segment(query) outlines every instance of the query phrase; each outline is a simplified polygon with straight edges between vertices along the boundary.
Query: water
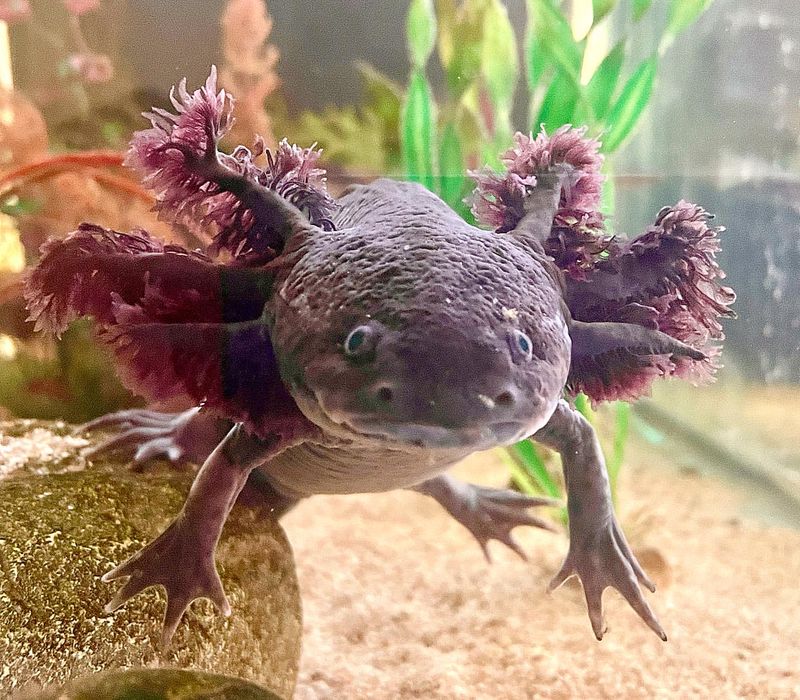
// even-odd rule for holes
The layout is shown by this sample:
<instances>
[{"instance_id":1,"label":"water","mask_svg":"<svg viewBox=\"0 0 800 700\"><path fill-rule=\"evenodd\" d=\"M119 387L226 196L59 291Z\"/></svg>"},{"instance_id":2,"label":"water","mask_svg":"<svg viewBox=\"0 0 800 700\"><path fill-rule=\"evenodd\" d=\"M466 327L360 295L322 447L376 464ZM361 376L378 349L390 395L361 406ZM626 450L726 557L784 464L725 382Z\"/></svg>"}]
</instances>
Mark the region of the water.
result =
<instances>
[{"instance_id":1,"label":"water","mask_svg":"<svg viewBox=\"0 0 800 700\"><path fill-rule=\"evenodd\" d=\"M342 0L306 3L252 0L101 1L0 1L0 81L0 419L62 419L75 424L139 403L118 381L112 360L86 320L76 323L57 342L33 331L22 300L21 279L49 235L62 236L85 221L124 231L141 225L159 237L194 249L208 243L208 232L167 225L151 212L152 198L120 163L133 131L147 127L140 113L154 105L169 108L168 89L186 76L190 91L204 82L212 64L219 66L221 84L237 98L237 124L222 146L228 151L260 134L273 150L283 136L301 145L320 144L332 194L339 195L348 185L384 176L415 180L429 186L463 216L472 216L463 200L472 187L464 174L486 163L499 167L498 153L511 145L513 132L585 123L610 146L603 171L609 177L603 204L610 232L634 235L651 226L660 207L685 199L702 204L725 230L718 259L736 293L736 319L725 319L724 368L709 387L659 381L651 397L633 407L626 444L614 407L601 408L598 421L607 455L620 454L624 484L627 454L651 450L668 470L709 473L739 484L746 496L739 512L767 523L800 527L800 386L800 16L796 0L715 0L695 17L703 2L544 2L516 0L416 1ZM614 79L609 54L622 60L619 77ZM552 473L547 493L560 493L561 483ZM591 6L611 9L604 20L592 16ZM531 16L545 29L525 31ZM605 81L590 79L605 69ZM436 9L436 26L426 13Z\"/></svg>"}]
</instances>

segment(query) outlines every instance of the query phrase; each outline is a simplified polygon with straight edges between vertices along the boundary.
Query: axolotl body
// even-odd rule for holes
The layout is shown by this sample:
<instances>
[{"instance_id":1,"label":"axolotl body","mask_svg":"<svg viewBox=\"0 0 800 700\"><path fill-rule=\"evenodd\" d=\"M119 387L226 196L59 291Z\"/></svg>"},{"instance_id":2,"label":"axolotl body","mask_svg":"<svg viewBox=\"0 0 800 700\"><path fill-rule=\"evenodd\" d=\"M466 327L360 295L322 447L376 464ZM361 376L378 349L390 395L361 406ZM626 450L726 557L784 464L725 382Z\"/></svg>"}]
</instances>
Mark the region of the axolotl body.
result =
<instances>
[{"instance_id":1,"label":"axolotl body","mask_svg":"<svg viewBox=\"0 0 800 700\"><path fill-rule=\"evenodd\" d=\"M576 201L596 196L585 177L598 161L576 155L596 152L595 145L574 129L534 140L519 136L517 154L538 144L535 172L490 181L497 189L482 201L505 219L491 231L472 226L421 185L383 180L353 187L335 202L325 193L313 152L284 145L260 168L244 148L227 157L216 146L230 121L228 97L216 91L213 79L192 95L180 89L178 115L152 114L153 128L136 136L130 158L156 193L162 212L179 222L193 219L215 224L215 241L202 253L162 244L141 231L125 234L85 225L65 239L47 243L26 288L33 319L56 333L77 315L93 314L129 386L154 400L184 397L199 407L177 415L132 410L101 418L89 427L113 426L122 431L102 449L135 446L139 460L163 453L175 459L187 455L202 463L182 510L163 534L103 579L127 579L107 609L114 609L148 586L164 585L168 596L163 639L168 642L190 601L205 595L226 615L231 611L214 563L214 551L227 516L248 479L254 479L278 514L307 496L414 489L433 497L470 530L483 548L494 538L522 554L510 531L518 525L548 526L528 510L549 500L459 482L444 472L468 454L531 438L561 453L567 491L571 549L551 588L576 574L583 584L593 631L603 638L602 591L613 585L662 639L667 638L639 587L654 588L637 562L614 516L602 452L592 426L565 399L582 389L595 399L638 394L653 378L709 363L701 341L720 336L712 322L703 333L665 332L652 313L687 322L687 262L712 258L674 249L649 272L646 255L693 233L711 242L704 211L686 204L662 212L643 252L591 239L575 223ZM710 267L695 288L712 301L716 315L727 313L730 291L706 282L719 275ZM655 274L660 295L646 280ZM562 241L561 254L553 254L554 241ZM683 291L670 297L670 283Z\"/></svg>"}]
</instances>

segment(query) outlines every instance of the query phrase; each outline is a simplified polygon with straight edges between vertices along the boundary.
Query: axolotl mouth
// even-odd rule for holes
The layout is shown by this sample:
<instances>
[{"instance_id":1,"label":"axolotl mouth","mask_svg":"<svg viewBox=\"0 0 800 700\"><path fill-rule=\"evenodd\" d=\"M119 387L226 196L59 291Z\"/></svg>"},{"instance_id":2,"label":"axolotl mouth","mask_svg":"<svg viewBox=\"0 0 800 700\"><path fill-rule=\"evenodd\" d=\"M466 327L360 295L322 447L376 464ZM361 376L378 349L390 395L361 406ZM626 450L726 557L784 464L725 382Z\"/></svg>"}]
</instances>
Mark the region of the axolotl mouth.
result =
<instances>
[{"instance_id":1,"label":"axolotl mouth","mask_svg":"<svg viewBox=\"0 0 800 700\"><path fill-rule=\"evenodd\" d=\"M515 421L510 421L471 426L451 427L418 423L396 423L389 421L376 421L370 417L360 416L337 416L337 424L364 437L423 448L438 449L451 449L464 448L470 451L477 451L515 443L535 432L531 427Z\"/></svg>"},{"instance_id":2,"label":"axolotl mouth","mask_svg":"<svg viewBox=\"0 0 800 700\"><path fill-rule=\"evenodd\" d=\"M387 416L378 418L372 414L351 413L341 410L324 410L324 398L321 402L312 392L295 393L295 397L304 413L328 432L344 439L384 443L390 445L429 449L461 450L468 452L484 450L499 446L511 445L533 434L545 421L551 411L546 411L541 417L526 424L520 420L478 422L474 424L447 425L395 420Z\"/></svg>"}]
</instances>

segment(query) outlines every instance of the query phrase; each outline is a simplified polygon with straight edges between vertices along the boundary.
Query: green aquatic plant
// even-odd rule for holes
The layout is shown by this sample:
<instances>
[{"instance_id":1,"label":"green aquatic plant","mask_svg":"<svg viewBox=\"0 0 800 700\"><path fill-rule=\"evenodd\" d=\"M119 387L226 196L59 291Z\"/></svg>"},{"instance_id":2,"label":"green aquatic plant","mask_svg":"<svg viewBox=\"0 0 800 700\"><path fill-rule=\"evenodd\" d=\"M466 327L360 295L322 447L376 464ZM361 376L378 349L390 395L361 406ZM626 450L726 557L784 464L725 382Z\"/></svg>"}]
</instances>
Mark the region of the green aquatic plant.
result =
<instances>
[{"instance_id":1,"label":"green aquatic plant","mask_svg":"<svg viewBox=\"0 0 800 700\"><path fill-rule=\"evenodd\" d=\"M629 41L637 25L651 10L651 3L645 0L633 2L621 38L603 55L598 38L606 35L608 22L628 8L615 0L580 0L570 3L570 13L556 0L527 0L527 24L521 53L505 4L500 0L412 0L407 19L407 39L411 70L403 101L400 132L405 177L429 184L450 203L459 203L451 178L482 164L498 165L498 156L509 144L513 135L512 106L521 75L519 54L524 56L528 112L528 130L535 133L542 125L550 132L565 124L587 125L590 134L600 136L604 154L615 152L632 133L650 100L661 56L680 32L687 28L710 4L710 0L672 0L656 49L627 71L631 56ZM435 50L445 76L446 95L438 103L425 72Z\"/></svg>"},{"instance_id":2,"label":"green aquatic plant","mask_svg":"<svg viewBox=\"0 0 800 700\"><path fill-rule=\"evenodd\" d=\"M289 114L285 104L278 100L269 101L268 110L277 131L295 143L317 143L324 151L326 163L330 166L338 166L349 172L365 175L381 174L399 176L402 169L399 128L401 106L404 92L402 87L366 63L357 63L356 68L362 80L363 100L358 106L327 106L321 112L305 111L296 116Z\"/></svg>"},{"instance_id":3,"label":"green aquatic plant","mask_svg":"<svg viewBox=\"0 0 800 700\"><path fill-rule=\"evenodd\" d=\"M407 19L407 39L411 70L401 114L400 131L403 171L406 178L423 183L467 218L471 217L463 202L469 187L464 171L486 163L495 166L513 136L512 107L520 75L516 34L502 0L412 0ZM569 4L569 12L556 0L526 0L527 22L523 46L529 129L553 131L566 124L582 124L601 139L603 154L613 153L630 137L651 99L660 59L677 35L693 23L710 4L711 0L671 0L662 32L655 50L625 73L630 59L629 40L637 24L651 11L652 0L635 0L628 8L614 0L578 0ZM517 488L560 498L564 490L539 450L528 440L509 448L504 456ZM630 404L618 401L613 404L614 428L610 446L605 450L610 482L614 497L630 428ZM601 57L596 42L612 17L629 10L622 37ZM425 73L435 47L444 73L447 95L439 105ZM579 393L575 406L593 423L596 417L585 395ZM604 192L603 209L607 213L613 210L613 190L609 181Z\"/></svg>"},{"instance_id":4,"label":"green aquatic plant","mask_svg":"<svg viewBox=\"0 0 800 700\"><path fill-rule=\"evenodd\" d=\"M612 13L620 11L617 0L598 0L572 3L572 18L559 9L559 3L552 0L527 0L528 22L524 51L526 60L528 89L532 97L530 104L530 122L552 130L565 123L587 124L592 131L602 135L603 149L607 154L617 150L632 132L649 102L654 85L660 58L671 45L679 33L691 25L710 4L712 0L669 0L667 19L654 50L631 69L628 79L620 86L620 81L630 57L629 42L637 24L650 12L652 3L648 0L634 1L630 7L630 14L621 37L598 63L595 37L604 31L604 25ZM578 36L569 21L581 13L588 21L582 21Z\"/></svg>"}]
</instances>

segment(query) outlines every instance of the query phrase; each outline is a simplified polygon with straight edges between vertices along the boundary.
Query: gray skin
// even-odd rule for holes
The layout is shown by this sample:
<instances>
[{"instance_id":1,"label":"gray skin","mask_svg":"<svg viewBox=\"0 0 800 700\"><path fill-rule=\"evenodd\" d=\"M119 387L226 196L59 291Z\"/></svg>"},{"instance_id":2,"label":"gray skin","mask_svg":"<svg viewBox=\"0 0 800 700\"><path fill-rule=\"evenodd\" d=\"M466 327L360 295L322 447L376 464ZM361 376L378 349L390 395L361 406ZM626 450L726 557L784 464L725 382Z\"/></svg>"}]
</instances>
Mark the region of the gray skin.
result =
<instances>
[{"instance_id":1,"label":"gray skin","mask_svg":"<svg viewBox=\"0 0 800 700\"><path fill-rule=\"evenodd\" d=\"M654 590L631 551L614 516L602 453L591 425L562 398L570 364L572 322L563 302L559 275L539 244L549 230L561 190L557 178L542 177L525 206L529 212L514 231L499 235L469 226L438 198L417 185L384 180L355 188L341 198L336 231L325 232L306 223L298 211L275 196L264 199L287 224L286 245L275 267L275 289L264 314L284 382L311 428L287 439L257 438L196 408L176 416L147 411L129 411L102 417L84 428L114 428L121 432L99 447L98 451L135 447L137 462L161 455L203 462L181 513L160 537L107 575L105 581L128 577L107 609L111 611L148 586L163 584L168 594L163 641L167 644L190 601L208 596L225 615L231 610L215 567L214 550L226 518L251 473L278 516L302 498L316 494L376 492L408 487L433 497L474 535L488 557L487 542L495 538L523 556L510 531L518 525L548 526L527 510L551 501L459 482L443 472L467 455L530 437L561 453L567 489L571 549L562 568L550 585L551 590L576 574L583 584L593 631L599 640L604 634L601 595L606 586L616 587L660 638L667 638L641 593L639 583ZM355 352L349 352L345 341L353 329L363 329L364 339ZM530 351L520 345L521 334L530 341Z\"/></svg>"}]
</instances>

